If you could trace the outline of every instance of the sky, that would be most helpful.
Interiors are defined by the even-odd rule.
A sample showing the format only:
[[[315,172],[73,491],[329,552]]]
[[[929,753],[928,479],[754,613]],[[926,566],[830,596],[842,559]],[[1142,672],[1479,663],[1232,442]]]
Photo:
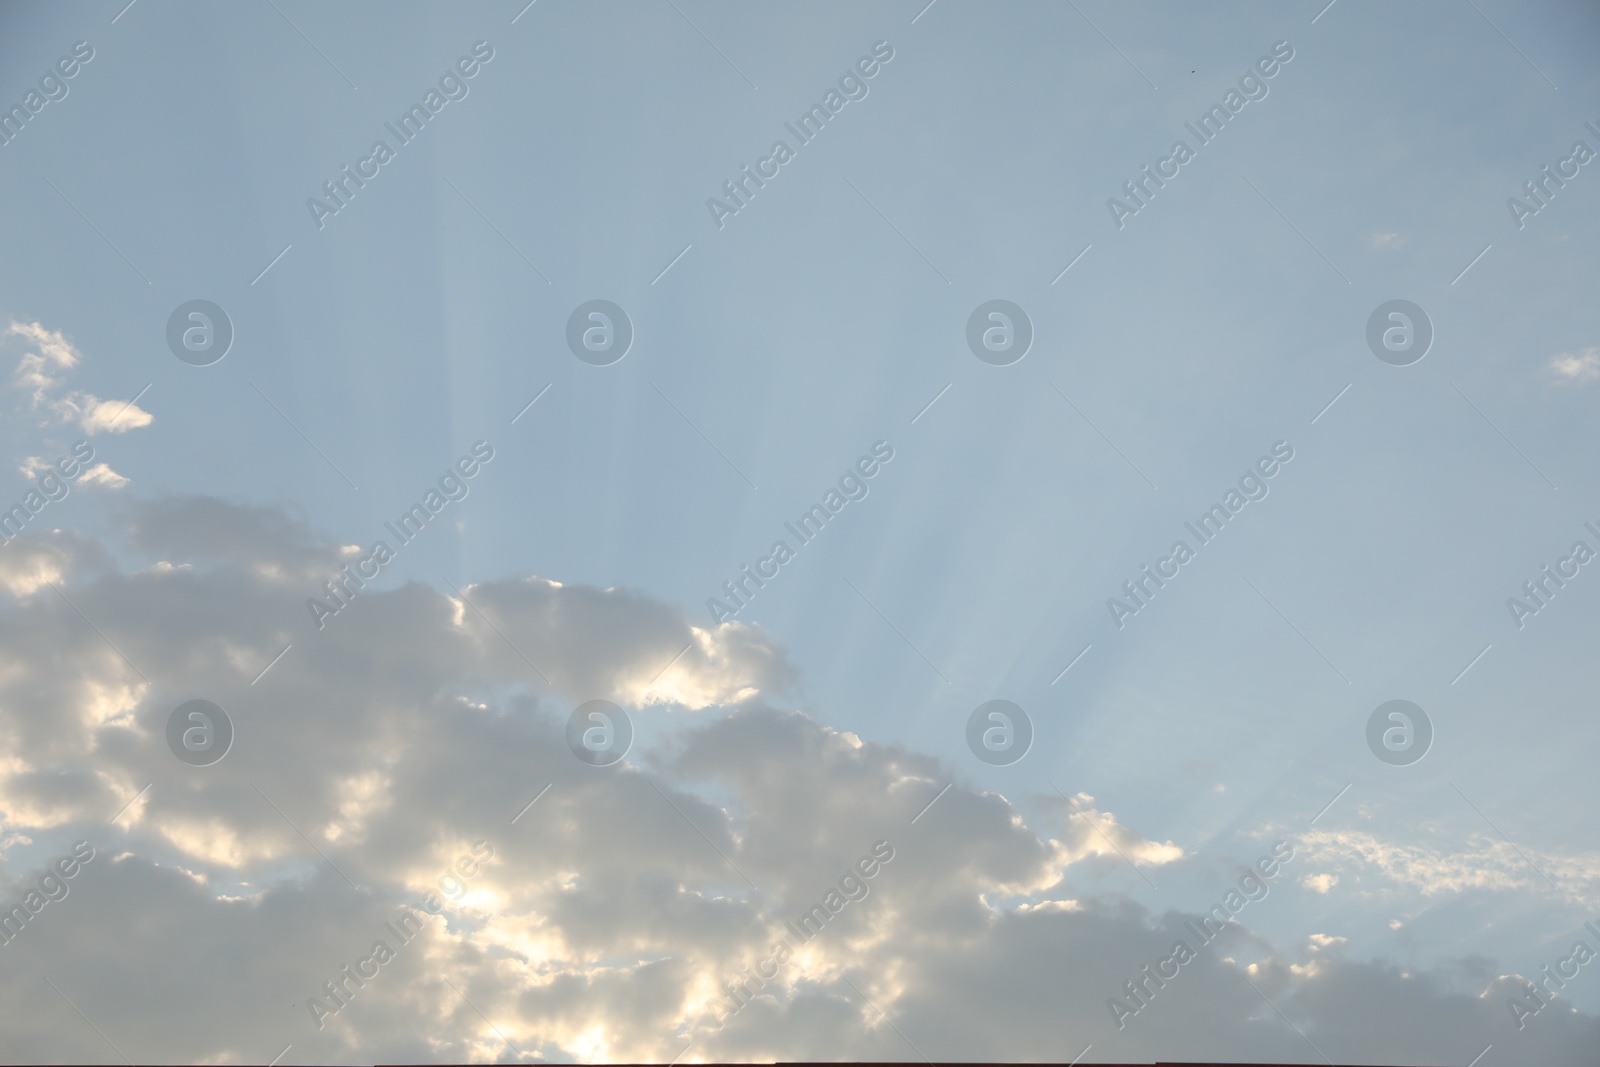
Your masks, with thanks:
[[[1600,327],[1591,293],[1600,220],[1600,13],[1582,2],[972,3],[955,0],[750,6],[710,0],[578,0],[381,7],[120,1],[0,6],[0,183],[9,253],[0,260],[0,1056],[5,1062],[1244,1061],[1477,1065],[1590,1063],[1600,1034],[1600,836],[1595,829],[1600,612]]]

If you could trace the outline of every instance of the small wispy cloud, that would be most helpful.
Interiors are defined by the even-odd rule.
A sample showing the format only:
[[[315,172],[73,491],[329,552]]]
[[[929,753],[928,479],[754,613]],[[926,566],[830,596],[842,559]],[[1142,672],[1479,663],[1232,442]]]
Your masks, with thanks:
[[[29,395],[24,409],[14,421],[19,427],[31,420],[44,439],[31,442],[30,452],[36,449],[48,452],[62,447],[51,431],[61,426],[75,426],[86,438],[105,433],[118,434],[150,425],[155,418],[132,401],[107,400],[86,391],[70,388],[68,380],[84,358],[61,331],[51,330],[40,323],[11,320],[0,334],[0,340],[20,339],[25,349],[12,374],[12,387]],[[124,488],[130,480],[103,461],[84,467],[78,477],[79,484],[113,490]],[[44,455],[26,455],[17,468],[27,479],[43,475],[55,465]],[[92,448],[84,458],[93,457]]]
[[[119,474],[103,461],[88,468],[80,475],[78,480],[80,485],[93,486],[103,486],[110,489],[121,489],[129,483],[129,479]]]
[[[1580,385],[1600,379],[1600,347],[1590,346],[1576,353],[1562,353],[1551,358],[1547,365],[1547,371],[1558,383]]]
[[[25,323],[12,320],[5,330],[5,336],[22,338],[30,347],[21,358],[13,374],[13,386],[30,392],[30,409],[46,416],[47,424],[75,424],[87,437],[105,433],[121,433],[151,425],[153,415],[134,404],[116,400],[105,400],[89,392],[67,389],[67,374],[79,365],[83,356],[61,332],[48,329],[38,322]]]
[[[1375,233],[1369,240],[1369,246],[1376,250],[1388,250],[1397,251],[1406,245],[1406,239],[1399,234],[1394,232]]]
[[[121,489],[130,483],[130,479],[121,475],[103,461],[83,468],[74,480],[81,486],[101,487],[113,490]],[[23,458],[17,465],[17,469],[24,478],[32,480],[58,469],[55,462],[44,456],[32,455]]]

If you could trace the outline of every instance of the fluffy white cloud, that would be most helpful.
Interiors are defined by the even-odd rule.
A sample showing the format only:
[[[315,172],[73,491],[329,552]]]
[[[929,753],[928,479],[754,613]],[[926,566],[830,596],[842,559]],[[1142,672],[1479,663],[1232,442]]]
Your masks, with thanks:
[[[1156,915],[1105,888],[1102,859],[1120,852],[1142,866],[1188,863],[1190,851],[1148,838],[1081,793],[1022,806],[969,785],[936,758],[829,728],[820,713],[780,705],[794,674],[779,647],[757,626],[694,627],[673,609],[633,592],[519,578],[440,591],[418,584],[364,591],[323,633],[313,630],[303,601],[343,558],[341,550],[277,511],[191,498],[126,504],[117,554],[69,534],[27,535],[0,552],[0,814],[7,904],[80,837],[98,854],[0,953],[0,1026],[8,1059],[105,1061],[112,1045],[135,1061],[266,1062],[292,1043],[286,1062],[560,1060],[1071,1059],[1092,1042],[1093,1060],[1250,1059],[1466,1063],[1491,1041],[1524,1063],[1589,1063],[1600,1023],[1579,1013],[1547,1011],[1517,1033],[1503,1002],[1519,988],[1480,960],[1431,976],[1350,960],[1340,938],[1309,931],[1288,951],[1234,923],[1118,1030],[1106,1002],[1184,935],[1185,912]],[[588,767],[566,749],[565,717],[574,704],[599,695],[621,702],[658,738],[612,768]],[[231,715],[237,736],[227,759],[207,769],[180,764],[165,747],[170,710],[194,696],[218,701]],[[794,953],[730,1016],[727,988],[761,969],[787,935]],[[404,940],[388,925],[430,892],[457,897]],[[349,1005],[315,1023],[308,1003],[338,981]],[[842,879],[880,840],[894,854],[867,879]],[[787,927],[820,905],[828,921],[804,943]],[[1305,845],[1324,868],[1344,840],[1331,836]],[[255,685],[251,679],[291,640],[295,647]],[[393,959],[366,965],[381,940]]]

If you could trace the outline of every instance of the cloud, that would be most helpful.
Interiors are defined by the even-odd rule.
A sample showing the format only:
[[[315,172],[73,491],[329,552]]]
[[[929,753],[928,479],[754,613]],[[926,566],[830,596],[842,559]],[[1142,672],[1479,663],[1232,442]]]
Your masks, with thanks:
[[[25,456],[18,465],[17,469],[24,478],[31,479],[52,469],[54,465],[52,461],[42,456]]]
[[[5,335],[22,339],[31,346],[21,357],[13,375],[13,386],[30,392],[30,408],[46,416],[45,426],[74,424],[87,436],[105,433],[123,433],[150,425],[154,421],[152,415],[131,402],[109,401],[83,390],[67,390],[67,373],[77,368],[83,356],[61,332],[50,330],[38,322],[24,323],[13,320],[6,326]]]
[[[1142,866],[1189,863],[1189,850],[1153,839],[1082,792],[1024,803],[975,787],[937,757],[829,727],[822,710],[779,704],[796,673],[759,626],[698,627],[643,593],[516,576],[440,591],[418,582],[365,590],[320,633],[302,603],[345,555],[285,512],[191,497],[117,505],[125,542],[103,547],[70,534],[26,535],[0,555],[0,823],[6,831],[0,904],[9,905],[79,838],[96,847],[96,858],[0,952],[0,1025],[17,1060],[104,1061],[107,1040],[134,1061],[267,1061],[291,1042],[300,1061],[735,1060],[1060,1060],[1093,1043],[1095,1060],[1249,1059],[1345,1062],[1466,1062],[1491,1041],[1526,1063],[1590,1063],[1600,1022],[1579,1012],[1544,1012],[1519,1034],[1503,1002],[1517,982],[1486,961],[1467,961],[1424,975],[1348,958],[1348,946],[1318,934],[1287,950],[1234,923],[1119,1030],[1106,1007],[1141,966],[1168,954],[1188,912],[1152,913],[1112,888],[1131,879],[1118,851]],[[615,767],[591,768],[568,752],[564,724],[574,705],[598,695],[624,703],[649,739]],[[166,720],[181,701],[215,699],[235,723],[234,749],[210,768],[182,764],[166,749]],[[852,902],[803,943],[787,932],[879,841],[894,851]],[[751,982],[752,971],[787,934],[795,952],[773,978]],[[394,924],[432,891],[446,902],[401,938]],[[346,1005],[317,1021],[308,1005],[337,992]],[[734,981],[750,1002],[718,1024]],[[257,683],[251,679],[290,642],[293,648]],[[394,958],[366,966],[380,941]]]
[[[106,401],[86,393],[73,393],[58,403],[57,412],[65,414],[67,421],[75,421],[85,434],[91,436],[101,433],[122,433],[149,425],[154,421],[152,416],[132,402]]]
[[[1547,365],[1547,372],[1560,383],[1580,385],[1600,379],[1600,347],[1591,346],[1583,349],[1577,353],[1563,353],[1551,358]]]
[[[589,694],[637,706],[669,702],[695,708],[730,703],[791,684],[794,676],[782,652],[759,630],[740,623],[726,623],[707,629],[689,624],[674,610],[626,589],[571,586],[545,578],[533,577],[463,587],[455,608],[457,626],[505,671],[525,674],[529,665],[563,692]],[[510,642],[497,639],[496,628],[520,635]]]
[[[1378,250],[1390,250],[1397,251],[1405,246],[1407,240],[1399,234],[1392,231],[1373,234],[1369,240],[1369,247]]]
[[[78,480],[78,484],[86,486],[103,486],[110,489],[120,489],[126,486],[130,480],[114,471],[107,463],[100,462],[84,470]]]
[[[1600,907],[1600,852],[1577,849],[1559,852],[1539,849],[1525,842],[1520,851],[1502,839],[1474,832],[1465,843],[1454,837],[1436,842],[1423,838],[1403,843],[1362,830],[1315,831],[1301,838],[1319,863],[1336,866],[1347,872],[1366,871],[1384,876],[1394,885],[1419,892],[1424,898],[1473,892],[1524,893],[1554,886],[1570,901],[1586,908]]]
[[[53,531],[42,537],[21,538],[8,543],[0,552],[0,585],[15,598],[29,597],[47,584],[61,581],[71,572],[82,574],[104,564],[106,557],[97,547],[87,544],[74,535],[60,531]]]
[[[102,487],[114,490],[123,488],[129,484],[130,480],[114,471],[108,464],[101,462],[82,469],[75,480],[77,486]],[[19,472],[26,478],[32,479],[55,469],[55,463],[43,456],[25,456],[18,466]]]
[[[64,385],[64,378],[54,376],[56,372],[70,370],[77,366],[81,358],[77,351],[60,332],[48,330],[39,323],[20,323],[12,320],[5,331],[7,336],[20,337],[34,343],[34,350],[23,355],[14,373],[14,381],[17,386],[33,390],[33,403],[36,407],[44,404],[47,393]]]
[[[1170,841],[1159,843],[1144,839],[1118,823],[1114,815],[1095,809],[1093,796],[1080,792],[1065,806],[1082,821],[1076,825],[1076,832],[1068,836],[1073,840],[1067,851],[1067,858],[1074,861],[1090,856],[1119,856],[1136,865],[1158,866],[1178,861],[1184,857],[1184,851]]]

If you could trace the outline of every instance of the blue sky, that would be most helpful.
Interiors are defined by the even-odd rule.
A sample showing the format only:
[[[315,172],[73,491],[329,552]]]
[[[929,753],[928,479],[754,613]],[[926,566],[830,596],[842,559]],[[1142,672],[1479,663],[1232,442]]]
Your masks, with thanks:
[[[369,545],[480,439],[496,457],[329,631],[371,642],[415,592],[547,578],[571,589],[622,590],[709,633],[707,602],[880,440],[895,456],[737,618],[792,667],[759,701],[922,760],[974,797],[997,794],[1045,838],[1079,822],[1060,796],[1084,794],[1138,840],[1139,869],[1113,853],[1075,855],[1068,886],[1162,914],[1206,910],[1272,838],[1306,841],[1294,878],[1327,877],[1254,906],[1239,922],[1282,953],[1312,933],[1345,938],[1343,957],[1439,975],[1482,957],[1490,975],[1534,975],[1600,914],[1600,846],[1591,823],[1599,579],[1581,572],[1519,630],[1505,602],[1600,520],[1594,404],[1600,394],[1591,162],[1519,228],[1505,203],[1580,140],[1600,151],[1595,12],[1583,4],[1078,4],[823,4],[756,10],[739,4],[590,2],[424,8],[138,4],[6,7],[0,102],[16,101],[80,39],[95,55],[0,153],[0,193],[11,210],[1,315],[61,335],[82,358],[60,386],[146,413],[93,438],[115,475],[49,506],[48,523],[100,549],[124,578],[242,535],[192,518],[140,541],[164,501],[199,496],[232,503],[260,535],[322,545],[300,593],[207,602],[218,632],[249,629],[285,676],[361,656],[317,631],[302,603],[336,569],[329,545]],[[1120,630],[1105,604],[1280,441],[1294,452],[1255,501]],[[894,50],[856,99],[721,228],[705,205],[881,41]],[[481,40],[494,57],[338,214],[317,224],[306,204]],[[1281,41],[1294,55],[1146,206],[1118,227],[1106,205]],[[640,759],[740,710],[739,687],[721,675],[678,699],[633,706]],[[26,493],[25,457],[63,455],[80,433],[17,387],[6,426],[9,501]],[[968,714],[994,697],[1016,701],[1034,721],[1033,749],[1013,766],[986,767],[965,748]],[[1392,768],[1366,749],[1368,714],[1395,697],[1424,707],[1437,734],[1425,760]],[[997,297],[1021,305],[1035,329],[1027,357],[1005,368],[978,361],[964,341],[972,309]],[[166,349],[167,316],[191,298],[219,303],[236,331],[224,360],[193,368]],[[593,298],[625,308],[636,336],[620,363],[591,367],[566,349],[567,316]],[[1435,333],[1421,362],[1391,367],[1366,347],[1367,317],[1393,298],[1421,305]],[[260,685],[202,692],[174,671],[126,697],[135,735],[188,695],[271,713]],[[217,880],[273,881],[140,822],[122,849]],[[73,824],[15,796],[0,811],[11,834],[52,841]],[[549,1037],[554,1059],[654,1054],[621,1024],[611,1045]],[[559,683],[525,687],[544,716],[620,689]],[[574,622],[571,647],[607,662],[614,633]],[[1562,992],[1593,1032],[1600,978]],[[1072,1059],[1074,1048],[997,1044],[989,1055]],[[96,765],[93,747],[42,754],[29,767]],[[13,627],[39,609],[37,582],[7,610]],[[228,1046],[151,1045],[149,1055],[185,1059]],[[4,873],[20,880],[42,860],[19,844]],[[705,782],[699,792],[734,812],[733,784]],[[8,367],[40,344],[18,333],[7,340]],[[1345,1055],[1394,1059],[1399,1037]],[[152,638],[185,631],[152,608]],[[1442,1046],[1430,1056],[1466,1063],[1478,1050]]]

